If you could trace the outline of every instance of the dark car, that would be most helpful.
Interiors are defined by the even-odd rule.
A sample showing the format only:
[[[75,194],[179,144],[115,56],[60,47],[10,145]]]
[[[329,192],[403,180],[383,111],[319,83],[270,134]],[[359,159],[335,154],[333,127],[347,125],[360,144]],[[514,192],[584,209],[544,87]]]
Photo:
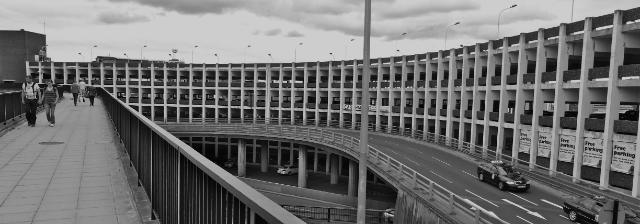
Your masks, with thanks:
[[[584,223],[588,223],[597,224],[599,220],[599,215],[604,206],[607,202],[605,198],[600,196],[588,197],[581,197],[569,196],[564,199],[563,205],[563,211],[568,215],[568,219],[573,222]],[[640,223],[640,219],[632,212],[624,207],[625,211],[625,223],[634,224]]]
[[[501,161],[492,161],[488,163],[484,162],[480,163],[477,169],[477,173],[479,181],[487,182],[496,186],[501,190],[516,190],[527,191],[530,189],[530,185],[528,181],[518,172],[509,164],[505,163]]]

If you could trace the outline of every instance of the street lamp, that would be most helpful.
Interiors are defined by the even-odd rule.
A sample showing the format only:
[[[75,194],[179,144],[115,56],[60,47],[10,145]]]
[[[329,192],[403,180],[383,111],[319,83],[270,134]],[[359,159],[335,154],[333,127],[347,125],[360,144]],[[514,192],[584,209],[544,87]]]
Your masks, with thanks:
[[[335,61],[335,57],[333,53],[332,52],[328,53],[332,56],[333,61]]]
[[[575,0],[572,0],[571,11],[571,22],[573,22],[574,14],[574,10]]]
[[[81,52],[78,52],[77,54],[82,57],[82,61],[84,61],[85,60],[84,55],[83,56]]]
[[[297,60],[297,47],[303,45],[302,41],[301,43],[300,41],[294,48],[294,64]]]
[[[123,53],[123,55],[127,57],[127,64],[129,61],[129,55],[128,57],[127,53]]]
[[[501,16],[503,12],[509,9],[514,8],[518,6],[519,5],[515,4],[507,8],[501,10],[498,17],[497,30],[497,37],[499,40],[500,36],[500,26]]]
[[[398,47],[398,41],[402,39],[403,39],[404,36],[407,35],[407,32],[403,32],[398,39],[398,40],[395,41],[396,48],[396,52],[398,52],[399,54],[400,51]]]
[[[454,22],[456,23],[447,26],[445,30],[444,46],[445,50],[447,47],[447,34],[450,27],[455,26],[460,24],[460,22]]]
[[[247,48],[244,49],[243,54],[243,65],[246,61],[246,52],[248,48],[251,48],[251,45],[247,45]]]
[[[143,49],[149,47],[147,45],[143,45],[140,50],[140,58],[143,59],[144,59],[143,54]]]
[[[171,53],[167,54],[170,56],[170,60],[173,59],[173,55]]]
[[[369,91],[362,91],[361,113],[360,142],[359,141],[360,154],[358,160],[358,179],[357,202],[357,224],[365,224],[366,220],[366,199],[368,155],[368,138],[369,110],[369,99],[370,101]],[[367,90],[369,89],[370,74],[370,45],[371,23],[371,0],[365,0],[364,7],[365,5],[363,48],[363,66],[362,89]]]
[[[271,61],[272,64],[273,62],[273,58],[271,53],[266,54],[270,57]]]
[[[192,50],[191,64],[195,63],[194,62],[194,53],[196,48],[198,48],[198,45],[194,45],[193,49]]]
[[[217,65],[219,62],[219,57],[217,53],[214,53],[214,57],[215,56],[217,60]]]
[[[345,61],[348,57],[348,53],[347,49],[349,44],[355,41],[354,37],[353,39],[352,37],[346,44],[345,42],[344,52],[345,52],[344,57]]]
[[[97,45],[93,45],[90,49],[90,60],[92,60],[93,56],[93,48],[97,48],[98,46]]]

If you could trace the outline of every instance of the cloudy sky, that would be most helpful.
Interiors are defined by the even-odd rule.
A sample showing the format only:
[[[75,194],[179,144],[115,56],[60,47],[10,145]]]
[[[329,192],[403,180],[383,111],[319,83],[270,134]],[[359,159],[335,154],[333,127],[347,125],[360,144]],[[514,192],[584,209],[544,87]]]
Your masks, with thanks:
[[[292,62],[296,53],[298,61],[319,61],[361,58],[362,48],[363,0],[0,0],[0,30],[15,30],[22,29],[41,33],[46,31],[50,57],[56,61],[76,61],[89,60],[90,56],[106,55],[135,58],[145,58],[168,60],[172,49],[178,49],[177,58],[189,62],[193,59],[196,63],[235,62]],[[372,43],[372,57],[381,57],[400,54],[412,54],[445,49],[444,32],[449,25],[459,21],[460,25],[449,27],[447,46],[468,45],[497,38],[498,13],[512,4],[519,5],[502,13],[500,36],[510,36],[570,21],[572,0],[538,0],[534,1],[486,0],[373,0]],[[574,20],[611,13],[617,9],[628,9],[640,6],[637,0],[575,0]]]

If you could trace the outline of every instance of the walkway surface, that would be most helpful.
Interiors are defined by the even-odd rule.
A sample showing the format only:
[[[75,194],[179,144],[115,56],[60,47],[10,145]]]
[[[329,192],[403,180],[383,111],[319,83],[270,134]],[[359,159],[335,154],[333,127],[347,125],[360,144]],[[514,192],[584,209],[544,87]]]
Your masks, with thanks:
[[[93,224],[112,223],[141,223],[141,218],[136,208],[133,195],[120,159],[121,155],[114,137],[114,132],[101,102],[97,99],[94,107],[89,107],[88,101],[75,107],[67,94],[67,99],[58,104],[56,112],[56,127],[49,127],[44,113],[38,113],[36,127],[28,127],[25,122],[15,129],[0,137],[0,223],[89,223]]]

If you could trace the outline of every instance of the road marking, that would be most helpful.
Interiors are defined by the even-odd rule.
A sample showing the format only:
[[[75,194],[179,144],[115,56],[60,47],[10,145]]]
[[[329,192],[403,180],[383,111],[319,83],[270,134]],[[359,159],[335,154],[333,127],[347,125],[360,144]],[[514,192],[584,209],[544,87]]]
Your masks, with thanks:
[[[523,200],[532,204],[536,206],[537,206],[539,205],[535,203],[522,197],[511,192],[509,192],[510,194]]]
[[[510,201],[507,199],[501,199],[504,201],[508,203],[525,211],[529,214],[533,216],[538,217],[538,218],[546,220],[546,218],[539,214],[540,213],[534,212],[533,212],[521,206],[520,205]]]
[[[439,159],[435,157],[432,157],[433,159],[442,163],[448,166],[452,166],[450,164]]]
[[[530,224],[534,224],[533,223],[519,216],[515,216],[518,218]]]
[[[465,190],[465,191],[479,198],[492,205],[496,207],[500,207],[498,205],[482,197],[481,197],[478,195],[466,189]]]
[[[452,184],[453,182],[443,177],[432,171],[430,171],[431,173],[440,178]]]
[[[476,178],[476,176],[463,170],[462,172],[466,174],[475,178]]]
[[[565,219],[569,220],[569,218],[565,216],[561,215],[558,215],[561,217]]]
[[[409,158],[406,158],[406,159],[415,164],[418,166],[420,166],[420,164]]]
[[[560,209],[562,209],[562,206],[556,204],[544,199],[539,199],[544,202]]]

